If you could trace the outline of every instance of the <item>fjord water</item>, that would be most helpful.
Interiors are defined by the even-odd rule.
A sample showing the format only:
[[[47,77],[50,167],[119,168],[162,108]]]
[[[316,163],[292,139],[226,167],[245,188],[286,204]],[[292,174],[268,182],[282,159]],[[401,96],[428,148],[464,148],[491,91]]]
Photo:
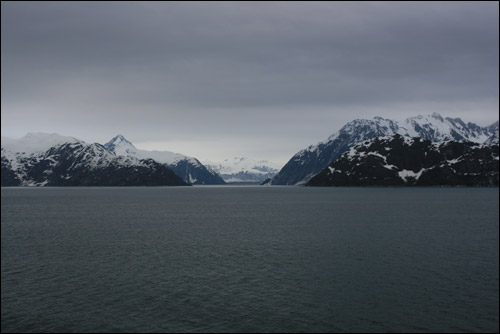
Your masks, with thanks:
[[[365,332],[499,332],[499,188],[317,188],[295,187],[160,187],[149,188],[2,188],[1,193],[1,294],[2,332]]]

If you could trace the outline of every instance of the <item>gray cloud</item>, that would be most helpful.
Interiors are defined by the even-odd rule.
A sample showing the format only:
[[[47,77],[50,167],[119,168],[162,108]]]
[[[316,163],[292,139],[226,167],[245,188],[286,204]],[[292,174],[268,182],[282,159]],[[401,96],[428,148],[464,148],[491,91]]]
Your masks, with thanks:
[[[78,2],[2,2],[2,134],[19,136],[28,131],[51,131],[74,135],[90,141],[103,141],[120,131],[135,141],[173,142],[193,155],[210,157],[211,149],[219,155],[245,154],[242,147],[270,159],[285,160],[298,149],[325,138],[351,118],[379,116],[397,118],[436,111],[448,116],[456,116],[485,125],[498,119],[499,63],[498,2],[364,3],[320,2],[267,3],[223,2],[214,3],[174,2],[156,3]],[[282,153],[267,148],[282,147]],[[255,145],[245,144],[253,136]],[[175,147],[163,147],[170,150],[181,151]],[[220,145],[215,149],[205,144]],[[191,138],[199,138],[198,145]]]

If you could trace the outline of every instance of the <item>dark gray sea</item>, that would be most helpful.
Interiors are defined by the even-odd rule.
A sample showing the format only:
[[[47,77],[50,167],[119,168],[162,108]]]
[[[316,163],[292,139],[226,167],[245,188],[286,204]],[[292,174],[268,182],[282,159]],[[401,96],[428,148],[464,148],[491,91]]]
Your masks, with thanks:
[[[97,188],[1,188],[1,332],[499,332],[499,188],[318,188],[296,187],[225,187]]]

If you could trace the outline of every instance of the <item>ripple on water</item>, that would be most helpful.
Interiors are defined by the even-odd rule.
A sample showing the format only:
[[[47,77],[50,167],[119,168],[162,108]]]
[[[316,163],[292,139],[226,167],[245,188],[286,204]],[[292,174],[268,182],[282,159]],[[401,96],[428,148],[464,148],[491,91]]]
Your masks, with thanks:
[[[171,188],[51,188],[49,197],[46,189],[2,189],[2,331],[9,332],[375,332],[498,332],[498,189],[415,188],[369,188],[313,189],[297,187],[193,188],[189,189]]]

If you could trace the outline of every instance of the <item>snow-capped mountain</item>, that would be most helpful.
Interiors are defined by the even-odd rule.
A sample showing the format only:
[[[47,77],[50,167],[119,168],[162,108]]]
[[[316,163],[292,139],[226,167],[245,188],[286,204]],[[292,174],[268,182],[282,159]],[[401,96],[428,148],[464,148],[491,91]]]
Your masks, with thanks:
[[[488,127],[489,131],[493,134],[485,141],[486,146],[487,145],[499,144],[499,122],[497,121]]]
[[[219,174],[227,183],[260,183],[269,178],[273,177],[278,171],[280,166],[265,160],[255,160],[244,157],[233,157],[235,158],[226,159],[220,163],[212,162],[204,162],[208,168]]]
[[[152,159],[159,163],[163,164],[172,170],[186,182],[192,184],[224,184],[224,181],[217,173],[206,168],[198,159],[177,153],[166,151],[151,151],[138,149],[129,141],[121,135],[117,135],[104,145],[105,148],[119,156],[130,157],[141,159]]]
[[[110,186],[133,185],[187,185],[174,172],[153,160],[140,159],[132,157],[117,156],[98,143],[87,143],[76,138],[44,133],[30,133],[19,139],[1,138],[1,186]]]
[[[465,123],[459,118],[444,118],[437,113],[433,113],[432,115],[411,117],[405,120],[401,126],[406,131],[402,131],[402,134],[414,137],[419,137],[433,141],[462,140],[466,140],[478,143],[484,143],[492,134],[490,127],[483,127],[471,122]]]
[[[458,118],[444,118],[436,112],[431,115],[411,117],[402,122],[376,117],[370,120],[364,119],[357,119],[348,123],[337,132],[332,135],[325,141],[310,146],[294,155],[280,171],[269,183],[275,185],[285,185],[304,184],[313,176],[320,172],[343,153],[348,150],[356,144],[368,139],[384,136],[391,136],[395,134],[424,138],[435,142],[451,140],[466,140],[478,143],[491,143],[498,142],[498,122],[486,127],[482,127],[470,122],[466,123]]]
[[[433,185],[470,186],[499,186],[499,145],[485,145],[468,141],[452,141],[433,142],[423,138],[396,135],[392,136],[375,138],[363,142],[352,147],[321,172],[313,177],[306,185],[313,186],[359,186],[382,185],[386,186],[405,185],[418,185],[429,186]]]

